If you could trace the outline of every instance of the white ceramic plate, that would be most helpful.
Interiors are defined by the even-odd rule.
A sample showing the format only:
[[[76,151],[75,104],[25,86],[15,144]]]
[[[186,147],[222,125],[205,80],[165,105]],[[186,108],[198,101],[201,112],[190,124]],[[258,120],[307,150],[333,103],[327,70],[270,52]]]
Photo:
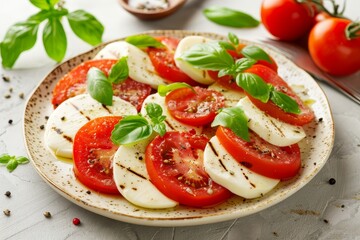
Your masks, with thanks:
[[[43,141],[44,137],[44,131],[41,126],[46,125],[46,116],[50,115],[53,110],[51,103],[51,91],[58,80],[71,69],[81,63],[94,57],[97,52],[108,43],[105,43],[88,52],[77,56],[63,63],[50,72],[34,91],[27,103],[24,114],[24,135],[28,153],[32,163],[43,179],[59,193],[76,204],[86,209],[101,215],[121,221],[137,224],[157,226],[188,226],[218,222],[237,218],[258,212],[284,200],[306,185],[320,170],[326,162],[333,146],[334,138],[334,126],[330,108],[325,95],[316,82],[305,72],[275,50],[266,46],[259,45],[275,59],[279,66],[279,74],[291,84],[304,85],[307,97],[315,101],[312,107],[317,119],[304,128],[308,136],[300,144],[302,156],[302,168],[300,174],[290,181],[282,182],[272,191],[263,197],[252,200],[246,200],[240,197],[233,197],[226,202],[215,207],[203,209],[180,206],[172,209],[162,210],[152,210],[140,208],[131,204],[120,196],[110,196],[93,192],[89,193],[86,187],[75,179],[72,169],[72,164],[58,160],[46,149]],[[151,31],[146,34],[171,36],[181,38],[188,35],[199,35],[219,40],[225,40],[224,36],[211,33],[203,33],[183,31]],[[246,45],[251,42],[243,41]]]

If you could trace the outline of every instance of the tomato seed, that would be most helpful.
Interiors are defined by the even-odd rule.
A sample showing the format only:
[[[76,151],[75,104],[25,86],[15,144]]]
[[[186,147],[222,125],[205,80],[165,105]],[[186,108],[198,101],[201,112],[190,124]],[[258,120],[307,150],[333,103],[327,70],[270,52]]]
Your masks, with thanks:
[[[72,222],[73,222],[74,225],[79,225],[81,222],[79,218],[73,218]]]

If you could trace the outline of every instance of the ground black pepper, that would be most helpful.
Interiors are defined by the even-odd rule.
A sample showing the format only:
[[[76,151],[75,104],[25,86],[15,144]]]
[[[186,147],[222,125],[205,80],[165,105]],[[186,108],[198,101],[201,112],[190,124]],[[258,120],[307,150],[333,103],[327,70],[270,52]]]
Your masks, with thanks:
[[[11,197],[11,192],[10,191],[6,191],[4,195],[8,197]]]
[[[12,118],[11,120],[10,118],[8,121],[9,124],[12,124],[13,122]]]
[[[46,127],[43,125],[41,125],[40,128],[42,130]]]
[[[10,78],[8,76],[4,76],[3,74],[2,79],[6,82],[10,82]]]

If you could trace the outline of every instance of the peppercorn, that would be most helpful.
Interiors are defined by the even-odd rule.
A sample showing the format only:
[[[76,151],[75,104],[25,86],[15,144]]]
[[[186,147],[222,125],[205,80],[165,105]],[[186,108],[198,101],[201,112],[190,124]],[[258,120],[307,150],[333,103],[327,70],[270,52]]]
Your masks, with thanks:
[[[4,195],[8,197],[11,197],[11,192],[10,191],[6,191]]]
[[[334,185],[336,182],[337,181],[333,178],[330,178],[328,182],[329,182],[330,185]]]
[[[10,216],[11,212],[9,209],[5,209],[3,212],[6,216]]]
[[[40,128],[42,130],[46,127],[43,125],[41,125]]]
[[[9,124],[12,124],[13,122],[12,118],[11,120],[10,118],[8,121]]]
[[[42,214],[47,218],[51,218],[51,213],[47,211]]]
[[[81,223],[79,218],[73,218],[72,222],[73,222],[74,225],[79,225]]]

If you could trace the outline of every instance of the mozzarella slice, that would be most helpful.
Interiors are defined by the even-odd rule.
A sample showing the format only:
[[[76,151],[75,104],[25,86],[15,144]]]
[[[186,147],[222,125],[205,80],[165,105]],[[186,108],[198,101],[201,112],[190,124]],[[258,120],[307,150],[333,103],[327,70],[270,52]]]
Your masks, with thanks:
[[[198,135],[201,133],[203,128],[201,127],[189,126],[191,125],[184,124],[180,122],[171,116],[171,115],[168,111],[165,102],[165,97],[162,97],[157,93],[150,95],[144,100],[143,106],[140,112],[143,116],[148,118],[148,116],[145,108],[146,104],[153,103],[160,105],[163,110],[163,115],[166,116],[166,120],[164,121],[166,126],[166,131],[177,131],[186,132],[194,129]]]
[[[274,145],[279,146],[288,146],[298,142],[302,140],[306,135],[302,127],[298,126],[291,125],[287,123],[283,122],[268,115],[264,112],[257,108],[251,101],[248,97],[244,97],[246,98],[241,99],[238,104],[245,113],[249,119],[248,123],[248,127],[256,133],[262,138],[268,142]]]
[[[246,96],[245,93],[237,91],[230,89],[228,89],[224,87],[220,84],[216,82],[215,82],[208,87],[208,89],[214,90],[219,92],[222,93],[225,98],[225,101],[226,107],[231,107],[236,106],[240,99],[244,98]]]
[[[231,156],[221,144],[216,136],[214,136],[205,147],[204,156],[204,166],[205,170],[213,180],[235,194],[242,197],[249,199],[260,197],[272,190],[279,182],[279,179],[272,179],[258,174],[250,170],[239,163]]]
[[[175,63],[177,67],[189,76],[194,80],[202,84],[208,85],[214,82],[214,78],[213,80],[209,75],[206,70],[202,70],[194,67],[194,66],[180,58],[182,54],[188,50],[193,46],[197,44],[206,43],[213,40],[204,37],[198,36],[187,36],[180,41],[176,49],[174,56]]]
[[[117,188],[124,198],[133,204],[141,207],[157,209],[175,207],[178,203],[170,199],[161,193],[151,182],[146,168],[145,159],[145,151],[150,140],[146,140],[132,145],[124,145],[120,146],[115,155],[113,161],[113,175]]]
[[[157,89],[158,85],[162,84],[166,84],[165,79],[161,78],[156,72],[148,55],[140,49],[135,46],[124,41],[120,41],[111,43],[106,46],[96,55],[94,59],[119,59],[122,57],[127,57],[127,62],[129,69],[129,77],[134,80],[142,83],[150,85],[152,88]]]
[[[77,131],[87,122],[95,118],[103,116],[114,115],[122,116],[127,115],[133,115],[137,114],[136,108],[129,103],[117,97],[113,97],[113,106],[106,106],[93,99],[89,94],[81,94],[65,101],[56,108],[47,121],[45,132],[45,145],[54,152],[56,156],[67,158],[72,158],[73,144],[73,140]]]

